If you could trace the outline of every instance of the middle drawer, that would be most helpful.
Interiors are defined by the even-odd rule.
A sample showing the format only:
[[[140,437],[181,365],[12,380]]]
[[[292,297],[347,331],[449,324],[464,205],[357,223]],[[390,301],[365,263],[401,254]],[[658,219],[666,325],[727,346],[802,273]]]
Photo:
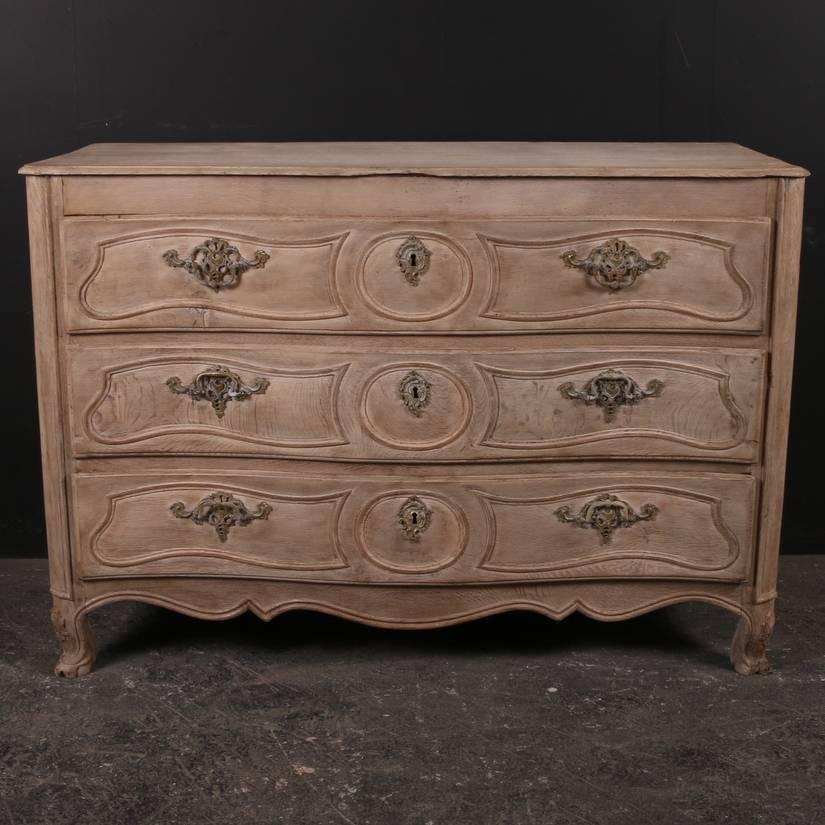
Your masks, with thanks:
[[[246,454],[368,461],[454,461],[593,456],[700,458],[748,462],[755,460],[760,431],[765,359],[763,352],[746,349],[648,348],[552,349],[439,349],[423,346],[414,351],[278,345],[225,348],[217,346],[137,346],[106,348],[82,343],[71,347],[70,371],[73,447],[76,455],[135,454]]]

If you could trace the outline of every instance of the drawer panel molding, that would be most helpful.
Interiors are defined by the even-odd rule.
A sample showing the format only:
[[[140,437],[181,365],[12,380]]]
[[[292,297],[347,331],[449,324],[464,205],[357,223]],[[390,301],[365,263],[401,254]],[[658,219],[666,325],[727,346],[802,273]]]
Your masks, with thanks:
[[[622,226],[565,237],[549,235],[550,225],[540,227],[548,234],[543,238],[480,236],[489,257],[493,284],[481,316],[504,321],[548,325],[579,320],[590,326],[653,328],[713,325],[752,331],[761,329],[768,250],[769,223],[765,222],[733,222],[708,225],[715,235],[656,227]]]
[[[307,220],[226,219],[198,227],[171,219],[140,220],[122,218],[110,220],[72,219],[65,228],[65,257],[70,331],[232,329],[366,333],[492,333],[591,330],[643,330],[754,333],[763,332],[770,259],[771,223],[769,219],[684,221],[663,219],[444,221],[371,219]]]
[[[111,237],[102,229],[95,233],[96,225],[81,221],[68,232],[67,250],[70,278],[79,277],[79,303],[84,316],[99,321],[127,321],[160,314],[173,317],[181,328],[192,326],[192,312],[209,311],[225,316],[276,321],[318,321],[346,316],[335,280],[336,262],[347,233],[287,240],[246,235],[223,228],[168,227]],[[239,248],[252,255],[251,262],[242,257]],[[185,258],[179,257],[178,249],[191,251]]]
[[[493,525],[492,540],[481,566],[485,569],[506,572],[546,573],[603,563],[626,562],[625,571],[631,575],[637,563],[661,562],[687,571],[710,573],[736,568],[742,552],[740,540],[722,516],[722,499],[696,490],[669,486],[620,482],[604,487],[577,489],[573,480],[569,492],[538,498],[497,496],[478,490]],[[740,484],[736,487],[731,483],[728,503],[738,523],[738,536],[749,536],[752,501],[748,497],[749,484]]]
[[[339,396],[341,383],[349,365],[341,364],[312,370],[283,369],[230,359],[218,367],[196,357],[170,355],[124,363],[105,372],[102,389],[83,415],[83,424],[89,438],[102,445],[123,445],[139,443],[163,436],[190,434],[205,436],[203,451],[209,452],[208,440],[210,436],[263,445],[311,449],[348,444],[339,415]],[[189,385],[184,385],[178,376],[171,373],[193,376]],[[251,385],[245,384],[241,376],[250,376]]]
[[[492,418],[481,444],[496,448],[544,450],[554,447],[638,437],[655,438],[708,451],[730,450],[742,444],[748,435],[747,421],[731,390],[731,373],[710,367],[654,358],[618,358],[552,370],[503,370],[480,364],[495,402]],[[752,376],[750,403],[758,404],[758,385],[761,371],[755,363],[756,369]],[[636,376],[628,388],[626,373]],[[732,369],[746,369],[745,362]]]
[[[669,577],[743,581],[752,556],[756,482],[742,474],[665,473],[656,469],[602,472],[596,481],[587,471],[521,474],[510,469],[471,478],[465,468],[403,479],[403,474],[372,475],[292,470],[288,475],[245,470],[235,469],[76,476],[74,486],[79,516],[77,541],[84,575],[189,575],[197,571],[239,576],[298,578],[307,572],[325,571],[329,581],[367,582],[374,581],[417,584],[528,581],[540,579]]]
[[[401,350],[397,357],[363,348],[281,346],[276,349],[200,347],[195,354],[179,345],[172,347],[80,348],[72,362],[72,383],[74,447],[78,455],[138,453],[158,455],[243,454],[369,461],[463,461],[595,456],[705,458],[739,461],[754,460],[761,429],[766,359],[760,351],[644,348],[617,350],[546,349],[504,354],[468,346],[463,351]]]
[[[84,513],[103,511],[106,515],[89,540],[89,551],[96,561],[108,568],[139,568],[156,563],[185,560],[194,569],[212,560],[244,569],[248,566],[272,570],[328,571],[347,567],[338,539],[338,523],[342,506],[351,491],[345,490],[313,496],[292,495],[223,484],[217,493],[212,485],[184,482],[141,486],[105,497],[102,503],[80,492]]]

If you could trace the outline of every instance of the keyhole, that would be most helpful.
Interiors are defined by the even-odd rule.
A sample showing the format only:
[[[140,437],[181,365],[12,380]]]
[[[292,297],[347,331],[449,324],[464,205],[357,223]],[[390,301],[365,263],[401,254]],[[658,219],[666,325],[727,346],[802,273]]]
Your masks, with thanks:
[[[413,525],[416,526],[418,522],[418,517],[417,513],[412,513],[411,520]]]
[[[413,387],[412,391],[413,397],[416,401],[419,397],[419,390],[417,387]]]
[[[415,252],[412,252],[410,256],[410,263],[413,268],[415,268],[417,264],[417,256]]]

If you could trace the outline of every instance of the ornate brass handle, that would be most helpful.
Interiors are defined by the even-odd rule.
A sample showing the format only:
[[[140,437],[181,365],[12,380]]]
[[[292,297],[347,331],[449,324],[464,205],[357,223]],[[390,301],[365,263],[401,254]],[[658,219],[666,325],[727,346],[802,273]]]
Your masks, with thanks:
[[[412,496],[405,501],[401,507],[398,514],[399,524],[403,534],[406,539],[413,542],[419,542],[422,534],[427,530],[430,525],[432,517],[432,512],[421,499],[416,496]]]
[[[620,238],[614,238],[592,249],[585,259],[577,259],[575,249],[564,253],[560,256],[568,267],[581,269],[599,285],[612,290],[619,290],[633,285],[640,274],[649,270],[664,268],[670,259],[669,255],[662,251],[654,252],[651,260],[644,258],[638,250]]]
[[[213,237],[196,246],[188,257],[180,258],[177,250],[172,249],[163,253],[163,258],[169,267],[181,268],[193,275],[203,284],[216,291],[225,288],[236,286],[242,274],[248,270],[263,268],[270,256],[262,250],[257,250],[253,261],[246,260],[237,248],[224,239]]]
[[[225,366],[213,366],[196,375],[188,385],[183,385],[179,377],[174,376],[167,379],[166,384],[173,393],[187,395],[194,401],[206,400],[210,402],[218,418],[223,418],[227,403],[231,401],[245,401],[254,394],[264,393],[269,385],[269,381],[262,377],[255,377],[253,385],[248,385],[235,373]]]
[[[428,271],[430,265],[431,253],[423,243],[415,236],[410,236],[399,248],[396,253],[397,262],[408,283],[413,286],[418,286],[422,275]]]
[[[616,529],[629,527],[640,521],[653,520],[658,512],[658,508],[652,504],[644,504],[638,513],[626,502],[611,494],[605,492],[584,505],[578,514],[571,515],[569,506],[559,507],[554,513],[562,523],[572,523],[584,528],[591,528],[597,530],[600,534],[602,543],[606,544],[610,542],[612,534]]]
[[[432,393],[432,385],[419,373],[413,370],[406,374],[399,384],[398,392],[402,402],[408,411],[416,417],[421,417],[424,409],[430,404]]]
[[[620,371],[611,369],[603,372],[588,381],[580,390],[576,390],[573,383],[567,382],[560,385],[558,389],[562,396],[567,399],[583,401],[587,405],[595,404],[604,410],[604,421],[609,422],[614,420],[618,406],[633,405],[644,399],[659,396],[664,388],[664,382],[657,379],[650,380],[644,389],[633,379]]]
[[[242,500],[228,493],[216,492],[204,498],[189,511],[183,502],[175,502],[169,508],[176,517],[184,519],[191,519],[196,525],[207,525],[214,528],[220,541],[226,542],[230,529],[236,526],[246,526],[256,519],[266,520],[272,511],[272,507],[264,502],[260,502],[255,512],[250,512]]]

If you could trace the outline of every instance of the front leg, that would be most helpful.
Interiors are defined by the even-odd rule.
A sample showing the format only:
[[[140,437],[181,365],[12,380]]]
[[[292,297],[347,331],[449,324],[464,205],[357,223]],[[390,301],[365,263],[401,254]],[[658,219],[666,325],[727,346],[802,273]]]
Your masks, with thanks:
[[[746,606],[746,614],[741,616],[734,638],[731,651],[731,660],[737,673],[747,675],[769,673],[770,667],[767,657],[767,644],[773,629],[775,618],[773,600],[759,604]]]
[[[89,673],[93,666],[96,654],[96,645],[87,614],[83,612],[81,606],[70,600],[54,597],[51,616],[55,631],[62,645],[62,652],[55,667],[55,674],[71,678]]]

